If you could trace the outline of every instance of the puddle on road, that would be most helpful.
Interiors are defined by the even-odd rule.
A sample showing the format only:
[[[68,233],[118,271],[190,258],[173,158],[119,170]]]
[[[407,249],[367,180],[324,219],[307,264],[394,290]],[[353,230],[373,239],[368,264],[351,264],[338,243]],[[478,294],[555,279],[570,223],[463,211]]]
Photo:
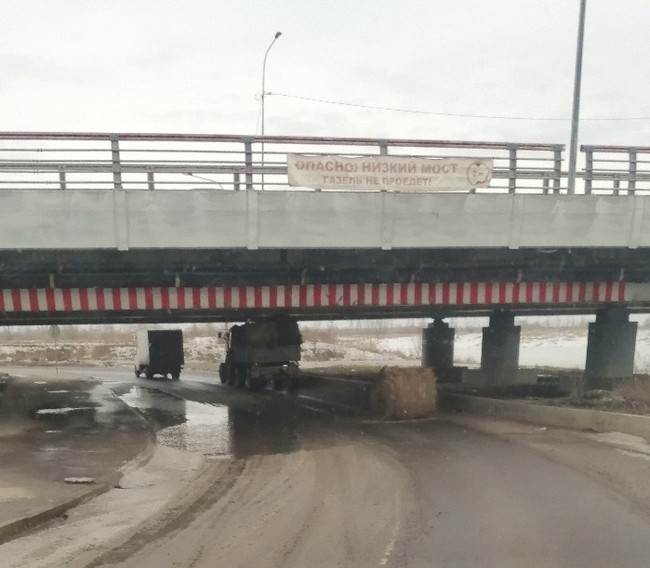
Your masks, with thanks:
[[[32,436],[38,433],[44,437],[33,439],[47,448],[54,446],[46,440],[58,439],[62,432],[83,436],[109,430],[138,431],[142,429],[141,418],[125,405],[138,409],[155,430],[160,444],[217,458],[228,456],[243,458],[253,455],[293,452],[298,448],[296,430],[303,426],[299,419],[282,406],[281,400],[271,398],[250,400],[245,396],[235,405],[189,401],[155,388],[118,383],[119,388],[91,381],[73,381],[62,379],[55,383],[42,381],[45,386],[32,381],[9,381],[0,398],[0,416],[7,425],[13,420]],[[42,450],[45,456],[52,454],[50,450]],[[65,452],[65,448],[59,448],[58,452]]]
[[[296,441],[293,429],[283,424],[287,422],[276,415],[257,412],[246,408],[234,408],[219,404],[201,403],[182,399],[159,390],[145,387],[133,386],[128,392],[120,396],[125,403],[139,410],[155,429],[158,443],[170,447],[214,457],[233,456],[238,458],[258,454],[284,453],[296,450]]]
[[[185,401],[187,421],[182,424],[165,428],[157,433],[158,443],[192,452],[199,452],[207,456],[223,456],[232,454],[228,416],[228,409],[223,406],[215,406],[189,401]]]
[[[156,430],[157,441],[162,445],[193,452],[199,452],[207,456],[225,456],[231,454],[227,406],[206,404],[181,399],[158,390],[135,386],[119,397],[128,405],[139,410]]]
[[[44,433],[59,431],[93,432],[107,428],[121,430],[127,430],[135,426],[141,428],[140,420],[104,385],[90,380],[71,380],[62,378],[55,381],[27,381],[19,379],[8,381],[0,396],[0,415],[5,425],[15,421],[29,420],[28,426],[21,422],[22,426],[34,432],[39,430]]]
[[[207,404],[184,400],[155,389],[134,386],[126,393],[119,397],[130,406],[139,410],[156,430],[157,441],[162,445],[193,452],[199,452],[207,456],[224,456],[232,454],[231,447],[228,408],[222,405]]]
[[[59,408],[45,408],[36,410],[35,414],[38,416],[58,414],[66,414],[76,412],[91,411],[95,411],[95,407],[61,407]]]

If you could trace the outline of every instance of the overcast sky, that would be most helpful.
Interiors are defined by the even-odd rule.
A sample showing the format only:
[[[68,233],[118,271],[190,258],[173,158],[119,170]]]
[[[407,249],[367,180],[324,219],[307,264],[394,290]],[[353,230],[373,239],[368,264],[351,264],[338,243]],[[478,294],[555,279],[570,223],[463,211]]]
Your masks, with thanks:
[[[0,130],[58,130],[69,131],[258,133],[263,54],[278,30],[283,34],[271,50],[267,65],[267,91],[266,114],[266,134],[456,139],[568,143],[575,58],[579,0],[391,0],[265,1],[187,0],[3,0],[0,27]],[[588,0],[584,60],[582,118],[650,117],[650,0]],[[581,124],[580,143],[650,144],[650,120],[585,122]],[[278,94],[439,113],[568,119],[563,121],[495,120],[381,111],[284,98]]]

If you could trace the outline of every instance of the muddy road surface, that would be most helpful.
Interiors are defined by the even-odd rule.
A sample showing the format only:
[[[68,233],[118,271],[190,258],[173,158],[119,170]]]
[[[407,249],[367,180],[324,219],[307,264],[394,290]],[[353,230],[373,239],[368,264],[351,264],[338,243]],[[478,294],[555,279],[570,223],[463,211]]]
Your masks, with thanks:
[[[0,546],[1,567],[197,567],[437,567],[648,566],[650,557],[650,449],[645,442],[459,415],[442,415],[434,419],[402,423],[379,423],[337,414],[310,401],[275,392],[245,393],[220,386],[211,375],[187,372],[179,382],[135,379],[128,370],[79,370],[92,375],[141,415],[156,432],[157,448],[149,464],[126,474],[116,489],[70,511],[66,517]]]

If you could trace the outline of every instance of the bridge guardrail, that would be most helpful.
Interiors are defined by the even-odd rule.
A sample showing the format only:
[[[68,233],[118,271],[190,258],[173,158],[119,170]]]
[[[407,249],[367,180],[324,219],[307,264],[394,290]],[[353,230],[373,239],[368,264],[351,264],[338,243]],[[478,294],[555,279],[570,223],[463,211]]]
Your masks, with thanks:
[[[288,189],[286,154],[293,152],[314,155],[374,156],[387,154],[404,157],[449,158],[465,157],[491,159],[495,162],[490,187],[471,190],[483,193],[566,193],[565,183],[566,173],[561,169],[564,145],[432,140],[312,137],[179,134],[16,132],[0,132],[0,189],[139,189],[146,190],[211,188],[229,190],[257,189],[268,190]],[[307,188],[290,188],[299,192]]]
[[[562,169],[564,145],[463,141],[355,138],[181,134],[18,132],[0,132],[0,189],[67,189],[71,188],[98,189],[184,189],[211,188],[233,190],[252,189],[277,190],[288,189],[286,155],[293,152],[315,155],[374,156],[387,154],[404,157],[453,158],[466,157],[492,159],[495,163],[490,187],[471,190],[483,193],[566,193],[566,172]],[[584,170],[578,174],[584,179],[584,194],[650,194],[650,147],[628,146],[582,145],[585,161]]]
[[[586,194],[608,194],[623,195],[650,194],[650,147],[629,146],[584,145],[580,148],[585,154],[584,186]]]

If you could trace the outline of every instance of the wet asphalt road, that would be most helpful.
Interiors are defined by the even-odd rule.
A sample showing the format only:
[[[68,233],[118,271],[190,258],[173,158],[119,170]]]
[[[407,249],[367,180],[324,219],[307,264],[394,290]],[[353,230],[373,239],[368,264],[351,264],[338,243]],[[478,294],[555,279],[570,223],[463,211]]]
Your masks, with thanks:
[[[454,416],[410,423],[373,423],[313,410],[291,396],[270,392],[250,394],[221,387],[210,375],[186,372],[180,382],[145,381],[113,368],[91,373],[154,425],[160,445],[204,457],[206,464],[176,501],[155,517],[126,531],[121,540],[102,546],[94,534],[95,559],[73,558],[65,566],[179,567],[244,566],[276,567],[385,566],[413,567],[534,566],[650,566],[650,462],[645,451],[627,452],[594,439],[590,434],[541,429],[533,426]],[[48,529],[0,548],[0,562],[12,558],[11,566],[47,566]]]

